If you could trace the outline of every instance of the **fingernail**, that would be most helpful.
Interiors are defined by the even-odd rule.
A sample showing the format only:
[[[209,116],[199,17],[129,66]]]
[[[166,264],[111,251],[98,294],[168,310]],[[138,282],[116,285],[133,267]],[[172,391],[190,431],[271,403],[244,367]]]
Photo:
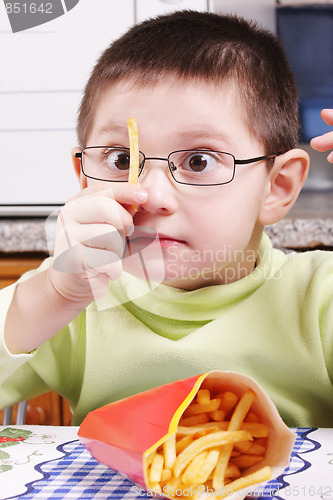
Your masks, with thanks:
[[[148,195],[147,191],[143,190],[137,190],[135,194],[136,200],[137,202],[142,203],[146,201],[148,197]]]

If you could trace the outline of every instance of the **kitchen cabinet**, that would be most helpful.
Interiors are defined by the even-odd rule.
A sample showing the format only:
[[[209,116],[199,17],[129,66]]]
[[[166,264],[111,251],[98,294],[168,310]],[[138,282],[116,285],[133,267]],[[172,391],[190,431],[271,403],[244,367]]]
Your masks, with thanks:
[[[30,270],[39,267],[40,263],[48,256],[43,253],[37,253],[33,253],[13,254],[0,253],[0,289],[1,289],[15,282],[21,275]]]
[[[57,394],[52,391],[48,393],[34,398],[29,401],[27,409],[26,423],[38,425],[70,425],[71,419],[71,413],[68,402]],[[32,269],[37,268],[48,255],[41,253],[32,253],[12,254],[0,253],[0,289],[5,287],[13,283],[24,273]],[[15,422],[16,408],[14,408],[13,424]],[[0,424],[2,421],[2,411],[0,411]]]

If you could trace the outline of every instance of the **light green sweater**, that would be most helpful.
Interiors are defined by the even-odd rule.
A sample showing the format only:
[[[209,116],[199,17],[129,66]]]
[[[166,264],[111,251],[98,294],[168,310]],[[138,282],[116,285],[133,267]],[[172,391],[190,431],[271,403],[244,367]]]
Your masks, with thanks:
[[[238,371],[252,376],[268,393],[278,408],[283,419],[290,426],[333,426],[333,253],[318,251],[300,254],[285,254],[272,248],[269,238],[264,235],[260,248],[260,257],[256,269],[248,276],[232,284],[208,287],[189,292],[162,285],[134,300],[115,306],[117,296],[121,303],[129,286],[129,276],[125,276],[110,285],[108,296],[92,304],[69,325],[31,354],[13,356],[7,351],[3,339],[3,328],[6,312],[11,301],[15,285],[0,292],[0,406],[5,406],[52,389],[69,400],[74,414],[73,424],[78,425],[88,412],[102,405],[153,387],[214,369]]]

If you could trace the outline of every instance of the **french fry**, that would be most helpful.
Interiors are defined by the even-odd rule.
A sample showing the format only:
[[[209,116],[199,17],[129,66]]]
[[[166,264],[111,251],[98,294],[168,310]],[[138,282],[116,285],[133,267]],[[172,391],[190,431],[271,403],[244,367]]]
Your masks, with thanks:
[[[244,418],[244,422],[253,422],[251,423],[259,422],[259,419],[257,415],[251,411],[249,411],[245,419]]]
[[[140,161],[139,158],[138,132],[138,131],[136,118],[130,118],[127,122],[128,131],[130,147],[130,166],[128,182],[132,184],[138,184],[139,166]],[[137,212],[137,206],[132,204],[131,209]]]
[[[248,455],[255,455],[262,456],[265,454],[266,450],[266,446],[253,442],[247,450],[246,453]]]
[[[218,427],[219,430],[227,430],[229,423],[229,421],[221,421],[223,422],[217,421],[210,421],[210,422],[203,424],[202,425],[203,429],[205,427],[214,427],[214,426]]]
[[[177,477],[172,476],[172,477],[166,484],[167,492],[168,490],[171,494],[174,491],[180,490],[183,486],[182,480],[181,477],[175,478]]]
[[[148,468],[151,464],[156,453],[156,449],[154,449],[146,458],[146,467]]]
[[[259,456],[255,455],[241,455],[238,457],[231,458],[231,463],[235,464],[240,469],[246,469],[249,467],[251,467],[262,460],[264,457]]]
[[[139,156],[138,137],[138,133],[137,122],[135,118],[130,118],[127,122],[129,139],[130,145],[130,166],[129,177],[128,181],[133,184],[137,184],[138,180],[139,166]]]
[[[164,442],[163,445],[164,465],[166,469],[172,469],[173,466],[176,459],[176,436],[177,435],[173,434],[167,438]]]
[[[211,473],[214,469],[217,463],[219,456],[220,453],[218,449],[213,449],[208,452],[204,462],[198,472],[197,476],[197,480],[198,484],[205,483],[208,479]]]
[[[244,442],[235,443],[234,448],[234,450],[236,450],[242,453],[247,453],[250,448],[252,444],[252,441],[242,441]]]
[[[267,447],[267,438],[263,437],[259,437],[261,438],[256,438],[255,441],[256,444],[259,444],[265,447],[266,449]]]
[[[188,464],[192,460],[194,456],[210,448],[219,446],[230,443],[251,439],[251,435],[246,431],[220,431],[202,437],[194,441],[177,456],[173,469],[174,477],[179,477],[182,471]]]
[[[233,413],[228,426],[228,431],[234,431],[240,428],[252,404],[255,397],[255,393],[251,390],[247,390],[243,395],[239,401]],[[224,484],[224,479],[229,461],[232,453],[233,447],[232,443],[222,448],[218,462],[216,466],[213,478],[213,489],[221,489]],[[233,393],[229,393],[229,398],[232,399],[230,395]]]
[[[183,451],[187,446],[193,442],[193,436],[196,433],[194,433],[191,435],[187,435],[176,442],[176,455],[177,455]]]
[[[149,478],[150,483],[158,483],[160,482],[162,473],[164,460],[162,455],[158,453],[156,453],[153,459],[150,467]]]
[[[268,435],[268,425],[261,423],[255,423],[243,422],[240,428],[242,430],[248,430],[252,436],[252,437],[257,438],[266,438]],[[223,422],[215,421],[211,421],[209,422],[203,423],[197,426],[203,429],[209,427],[217,427],[221,430],[227,430],[229,425],[229,421],[221,421]],[[183,432],[187,434],[194,432],[191,427],[183,427],[188,430]]]
[[[196,415],[200,415],[200,414],[213,412],[217,410],[219,408],[220,404],[220,399],[214,399],[210,401],[206,404],[197,403],[193,403],[184,411],[183,415],[185,418]]]
[[[210,412],[209,415],[210,418],[215,421],[220,422],[224,421],[225,416],[225,412],[222,410],[217,410]]]
[[[236,407],[230,421],[228,428],[230,431],[239,429],[243,422],[252,404],[255,397],[255,393],[251,390],[247,390],[243,395]]]
[[[244,422],[241,426],[242,431],[243,430],[248,430],[254,438],[264,438],[268,436],[268,429],[267,425],[260,423],[250,423]]]
[[[170,469],[163,469],[162,471],[161,478],[161,482],[165,482],[169,481],[172,477],[172,473]]]
[[[182,482],[186,484],[197,485],[201,483],[198,479],[198,473],[201,468],[203,465],[207,457],[208,453],[207,451],[203,451],[194,457],[192,461],[189,464],[182,476]]]
[[[161,487],[159,483],[151,483],[150,488],[155,494],[160,493],[162,492]]]
[[[226,416],[236,404],[238,400],[238,399],[237,395],[231,392],[227,391],[226,392],[219,395],[216,397],[221,399],[220,409],[225,411]]]
[[[245,469],[254,465],[262,460],[263,458],[262,456],[250,455],[246,455],[244,454],[237,457],[231,458],[231,463],[233,463],[240,469]]]
[[[222,429],[219,422],[209,422],[206,424],[190,426],[186,426],[178,425],[177,431],[177,435],[180,436],[189,436],[198,435],[197,437],[199,437],[199,433],[204,433],[201,435],[203,435],[210,432],[214,432],[220,430],[227,430],[227,425],[224,425]]]
[[[271,477],[271,470],[269,466],[264,467],[255,472],[246,476],[243,476],[229,483],[228,482],[228,487],[226,493],[222,495],[217,497],[217,500],[220,500],[228,496],[228,491],[234,492],[252,485],[261,482],[269,480]]]
[[[232,452],[233,448],[233,444],[228,444],[222,448],[220,454],[214,473],[213,478],[212,485],[215,490],[220,490],[223,486],[227,468]]]
[[[265,467],[253,473],[246,475],[246,470],[263,460],[267,449],[269,429],[251,409],[256,394],[251,390],[246,390],[241,397],[229,391],[217,395],[206,387],[199,390],[196,396],[183,413],[178,425],[176,433],[170,435],[157,450],[153,451],[146,459],[147,474],[150,488],[152,486],[163,493],[167,488],[168,496],[176,500],[186,497],[197,500],[221,500],[227,496],[223,491],[235,491],[271,478],[270,467]],[[217,490],[224,493],[217,497]],[[228,416],[229,420],[225,422],[224,417]],[[210,493],[202,493],[207,489]]]
[[[197,403],[204,405],[208,404],[210,401],[210,391],[207,389],[200,389],[197,394],[196,401],[197,399]]]
[[[209,417],[207,413],[203,413],[201,414],[187,417],[180,420],[180,425],[185,426],[190,426],[203,424],[209,422]]]
[[[226,478],[237,478],[241,477],[241,473],[239,469],[236,464],[232,463],[229,462],[228,466],[227,467],[226,472],[225,474]]]

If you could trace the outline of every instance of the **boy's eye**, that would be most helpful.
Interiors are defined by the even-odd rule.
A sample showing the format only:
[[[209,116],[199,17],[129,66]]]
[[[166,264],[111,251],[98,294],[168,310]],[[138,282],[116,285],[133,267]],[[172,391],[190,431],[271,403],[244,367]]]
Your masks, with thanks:
[[[128,151],[120,150],[109,150],[104,153],[105,160],[109,168],[113,169],[124,170],[129,170],[130,164],[130,156]]]
[[[190,168],[194,171],[200,171],[204,170],[207,166],[208,163],[207,158],[206,158],[202,155],[198,155],[200,154],[193,156],[190,158],[188,163]]]
[[[218,167],[219,163],[218,158],[215,158],[213,154],[198,152],[184,159],[181,163],[181,168],[190,172],[198,172],[209,171]]]

